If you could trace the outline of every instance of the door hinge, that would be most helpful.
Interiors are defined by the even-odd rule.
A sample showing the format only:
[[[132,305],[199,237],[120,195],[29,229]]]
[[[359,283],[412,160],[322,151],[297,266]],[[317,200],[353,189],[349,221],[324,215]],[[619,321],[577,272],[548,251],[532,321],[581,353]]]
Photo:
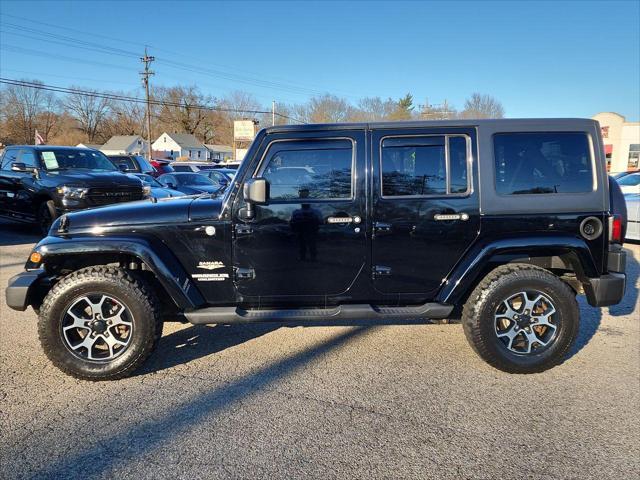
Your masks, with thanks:
[[[251,280],[255,279],[255,270],[252,268],[244,268],[236,267],[235,270],[235,279],[238,280]]]
[[[391,267],[378,265],[374,265],[372,271],[373,277],[376,278],[387,276],[391,276]]]
[[[241,224],[237,224],[235,228],[236,235],[245,235],[252,234],[253,232],[253,228],[249,225]]]

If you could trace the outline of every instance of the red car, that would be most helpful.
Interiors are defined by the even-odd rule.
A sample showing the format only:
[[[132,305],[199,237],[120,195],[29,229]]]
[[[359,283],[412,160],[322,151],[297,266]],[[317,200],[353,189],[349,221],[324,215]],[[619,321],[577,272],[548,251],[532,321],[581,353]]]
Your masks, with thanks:
[[[158,177],[161,175],[168,173],[171,173],[175,170],[170,166],[170,161],[161,159],[152,159],[150,163],[155,168],[155,172],[150,174],[154,177]]]

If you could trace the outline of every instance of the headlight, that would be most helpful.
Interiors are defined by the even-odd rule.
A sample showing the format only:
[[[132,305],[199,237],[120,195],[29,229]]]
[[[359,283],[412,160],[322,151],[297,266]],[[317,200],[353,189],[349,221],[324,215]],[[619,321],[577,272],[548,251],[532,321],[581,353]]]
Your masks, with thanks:
[[[151,187],[147,185],[148,186],[143,186],[143,193],[145,196],[149,196],[151,193]]]
[[[64,185],[56,188],[57,193],[64,196],[65,198],[74,199],[79,199],[83,198],[87,194],[89,189],[84,187],[78,187],[72,186]]]

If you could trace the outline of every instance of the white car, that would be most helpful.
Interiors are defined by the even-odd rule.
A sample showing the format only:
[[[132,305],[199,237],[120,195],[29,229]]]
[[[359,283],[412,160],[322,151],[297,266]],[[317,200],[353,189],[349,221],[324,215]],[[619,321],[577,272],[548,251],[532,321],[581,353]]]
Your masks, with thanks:
[[[625,197],[627,208],[628,221],[625,239],[640,241],[640,194],[627,194]]]
[[[640,172],[636,172],[621,177],[616,179],[621,188],[622,192],[625,194],[640,194]]]

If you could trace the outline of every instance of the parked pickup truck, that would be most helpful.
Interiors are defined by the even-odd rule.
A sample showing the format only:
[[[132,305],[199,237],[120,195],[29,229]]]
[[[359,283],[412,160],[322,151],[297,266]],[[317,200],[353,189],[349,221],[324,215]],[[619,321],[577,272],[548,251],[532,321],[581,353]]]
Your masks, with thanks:
[[[137,200],[149,194],[150,189],[143,186],[140,180],[120,172],[112,162],[102,153],[93,149],[44,145],[40,146],[8,146],[0,160],[0,217],[8,218],[13,220],[38,224],[43,234],[48,232],[52,222],[60,215],[71,211],[109,204]]]
[[[625,204],[617,184],[609,182],[598,122],[580,119],[526,119],[286,126],[270,127],[258,133],[230,186],[222,196],[202,195],[155,202],[136,202],[62,215],[32,252],[22,273],[10,280],[6,293],[7,305],[20,311],[32,306],[39,314],[39,334],[45,354],[64,372],[90,381],[125,377],[142,364],[156,346],[165,320],[227,324],[273,320],[300,323],[363,320],[446,319],[460,314],[467,339],[481,357],[495,367],[513,373],[540,372],[561,362],[575,341],[580,324],[576,294],[585,294],[590,305],[598,307],[619,303],[625,291]]]

